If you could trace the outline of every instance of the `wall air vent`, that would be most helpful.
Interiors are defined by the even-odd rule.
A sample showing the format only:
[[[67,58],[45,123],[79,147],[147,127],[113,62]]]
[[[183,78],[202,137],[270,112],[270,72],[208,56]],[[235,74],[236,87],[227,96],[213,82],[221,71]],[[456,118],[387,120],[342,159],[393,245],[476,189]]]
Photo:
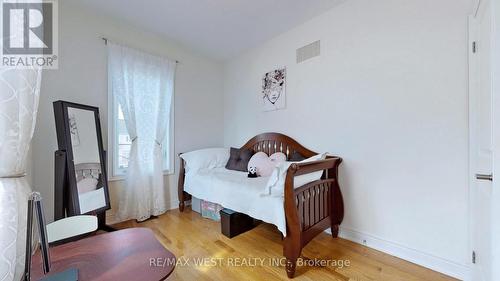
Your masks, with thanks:
[[[296,50],[296,57],[297,63],[300,63],[307,60],[320,55],[320,42],[319,40],[312,43],[302,47]]]

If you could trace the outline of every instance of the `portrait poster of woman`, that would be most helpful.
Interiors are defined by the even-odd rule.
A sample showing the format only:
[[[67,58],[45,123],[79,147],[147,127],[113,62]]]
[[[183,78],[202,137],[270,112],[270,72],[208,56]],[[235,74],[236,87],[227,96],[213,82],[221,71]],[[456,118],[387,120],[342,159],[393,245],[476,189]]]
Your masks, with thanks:
[[[277,110],[285,108],[286,96],[286,68],[280,68],[275,70],[265,73],[262,79],[262,89],[263,111],[270,111]]]

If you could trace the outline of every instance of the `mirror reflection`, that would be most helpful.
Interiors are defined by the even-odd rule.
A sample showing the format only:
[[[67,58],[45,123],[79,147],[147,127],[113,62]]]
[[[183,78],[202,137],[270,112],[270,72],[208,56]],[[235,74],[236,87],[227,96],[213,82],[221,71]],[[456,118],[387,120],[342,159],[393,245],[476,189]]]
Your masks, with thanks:
[[[102,165],[100,161],[97,131],[94,111],[69,107],[68,112],[69,126],[71,137],[71,143],[73,154],[73,159],[75,170],[80,210],[82,214],[102,208],[106,206],[103,178],[101,170]]]

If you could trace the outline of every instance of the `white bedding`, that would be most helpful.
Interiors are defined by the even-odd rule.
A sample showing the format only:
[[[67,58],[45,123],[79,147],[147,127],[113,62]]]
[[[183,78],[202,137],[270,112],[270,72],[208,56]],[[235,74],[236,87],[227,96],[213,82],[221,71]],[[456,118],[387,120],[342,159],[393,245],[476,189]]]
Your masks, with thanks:
[[[286,236],[286,222],[284,208],[284,199],[280,196],[263,196],[266,192],[269,177],[248,178],[246,172],[242,172],[225,169],[224,167],[212,168],[214,169],[207,168],[186,172],[184,187],[185,191],[198,198],[219,204],[226,208],[246,214],[256,219],[276,225],[279,230]]]

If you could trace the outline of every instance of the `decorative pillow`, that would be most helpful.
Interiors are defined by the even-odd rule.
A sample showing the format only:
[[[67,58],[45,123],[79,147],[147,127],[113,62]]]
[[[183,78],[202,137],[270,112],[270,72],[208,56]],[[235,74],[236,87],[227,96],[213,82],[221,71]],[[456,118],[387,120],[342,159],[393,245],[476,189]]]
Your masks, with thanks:
[[[254,153],[253,150],[247,149],[239,149],[231,147],[230,151],[230,155],[229,159],[226,164],[225,168],[231,170],[246,172],[247,172],[247,169],[248,163],[250,159]]]
[[[256,171],[256,175],[261,176],[262,171],[267,169],[272,164],[269,159],[267,155],[263,152],[257,152],[252,156],[247,165],[247,170],[250,171],[253,167]]]
[[[193,151],[181,154],[180,156],[185,162],[185,168],[186,172],[192,171],[196,171],[202,168],[209,168],[211,169],[219,167],[223,167],[227,162],[229,158],[229,148],[207,148]]]
[[[275,153],[268,157],[264,152],[258,152],[253,155],[248,163],[248,172],[252,167],[256,168],[257,175],[260,176],[266,177],[271,175],[275,167],[281,163],[286,162],[286,154],[279,152]]]
[[[268,157],[275,165],[276,166],[281,163],[286,161],[287,159],[286,155],[284,153],[280,152],[277,152]]]
[[[306,159],[307,158],[303,156],[303,155],[296,151],[294,151],[290,156],[288,160],[289,161],[295,162],[302,161]]]

